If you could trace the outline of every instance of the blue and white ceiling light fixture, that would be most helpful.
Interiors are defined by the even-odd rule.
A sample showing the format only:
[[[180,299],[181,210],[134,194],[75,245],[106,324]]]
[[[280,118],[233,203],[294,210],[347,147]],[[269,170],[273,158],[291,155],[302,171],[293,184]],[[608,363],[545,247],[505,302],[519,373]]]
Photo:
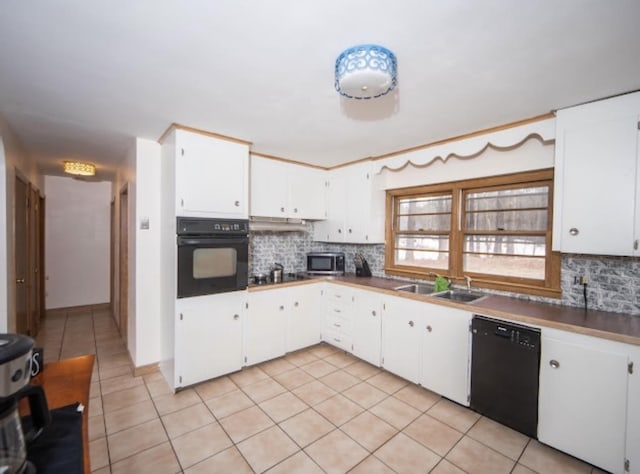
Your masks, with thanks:
[[[343,96],[355,99],[368,99],[380,97],[392,91],[397,86],[397,61],[395,56],[390,50],[378,45],[367,44],[355,46],[347,49],[338,56],[335,66],[335,88]]]

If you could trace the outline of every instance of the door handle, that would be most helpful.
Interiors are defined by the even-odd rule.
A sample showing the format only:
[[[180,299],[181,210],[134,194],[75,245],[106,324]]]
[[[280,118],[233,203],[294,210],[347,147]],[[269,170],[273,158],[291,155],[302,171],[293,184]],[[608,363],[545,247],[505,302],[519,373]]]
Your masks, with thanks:
[[[25,283],[25,279],[23,278],[19,279],[16,279],[16,283],[19,284],[23,284]]]

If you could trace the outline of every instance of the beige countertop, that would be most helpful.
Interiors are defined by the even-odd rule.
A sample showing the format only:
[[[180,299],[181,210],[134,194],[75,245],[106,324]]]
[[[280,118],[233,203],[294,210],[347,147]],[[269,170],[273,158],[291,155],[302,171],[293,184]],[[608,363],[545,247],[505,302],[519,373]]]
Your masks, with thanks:
[[[460,303],[425,295],[420,295],[394,290],[394,288],[410,282],[400,280],[374,277],[356,277],[352,274],[340,277],[321,277],[272,285],[251,286],[250,291],[278,288],[316,282],[320,280],[371,290],[377,290],[386,294],[468,310],[476,314],[491,316],[542,327],[549,327],[636,345],[640,345],[640,317],[616,313],[584,309],[523,300],[516,298],[493,295],[489,295],[470,303]]]

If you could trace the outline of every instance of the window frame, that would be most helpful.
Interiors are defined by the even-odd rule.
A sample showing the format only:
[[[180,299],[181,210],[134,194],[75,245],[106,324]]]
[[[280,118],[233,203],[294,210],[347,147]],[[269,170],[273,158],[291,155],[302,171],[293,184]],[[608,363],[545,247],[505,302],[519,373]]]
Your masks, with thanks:
[[[463,284],[466,276],[472,278],[472,287],[491,289],[557,298],[561,296],[560,285],[560,253],[552,251],[553,199],[553,183],[554,169],[541,170],[494,176],[403,188],[386,190],[386,213],[385,234],[386,238],[385,255],[385,273],[391,275],[431,280],[434,273],[448,277],[456,283]],[[529,232],[525,235],[545,235],[545,280],[518,277],[495,275],[463,271],[464,241],[465,235],[473,235],[473,232],[465,234],[465,197],[469,193],[518,187],[526,187],[540,185],[548,186],[548,210],[546,231]],[[452,198],[451,221],[451,229],[449,233],[449,269],[442,269],[395,264],[396,235],[403,233],[396,230],[398,203],[399,199],[450,193]]]

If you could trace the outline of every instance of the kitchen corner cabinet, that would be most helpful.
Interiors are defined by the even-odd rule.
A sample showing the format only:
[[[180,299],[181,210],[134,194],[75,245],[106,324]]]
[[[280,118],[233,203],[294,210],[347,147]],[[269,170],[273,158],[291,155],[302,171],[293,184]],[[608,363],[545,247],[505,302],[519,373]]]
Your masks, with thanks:
[[[163,148],[175,164],[175,201],[176,215],[181,216],[231,218],[246,219],[248,215],[248,173],[249,143],[217,138],[206,135],[178,129],[174,129],[163,144]]]
[[[384,299],[382,317],[382,367],[391,372],[414,383],[419,383],[421,379],[422,332],[424,307],[425,303],[399,297],[389,297]]]
[[[553,249],[561,252],[608,255],[640,256],[640,91],[609,99],[557,111],[556,130],[554,195]]]
[[[327,183],[327,219],[314,224],[314,241],[357,243],[384,243],[385,192],[379,187],[370,162],[364,162],[330,171]]]
[[[638,376],[630,364],[637,365],[638,347],[577,334],[542,328],[542,338],[540,372],[538,437],[540,441],[613,473],[624,473],[626,460],[630,460],[631,472],[637,472],[640,467],[640,447],[638,435],[640,397],[638,393]]]
[[[247,293],[243,291],[180,299],[176,300],[175,341],[175,375],[174,388],[184,387],[239,370],[242,366],[242,344],[243,324]]]
[[[465,406],[469,406],[470,380],[470,354],[471,340],[470,325],[472,317],[471,313],[450,307],[428,304],[425,308],[421,327],[422,337],[422,370],[420,384],[424,387]]]
[[[251,166],[250,179],[251,198],[250,215],[258,217],[275,217],[317,220],[326,218],[325,197],[325,170],[257,156],[251,156]]]
[[[382,302],[380,294],[375,292],[363,290],[354,289],[352,293],[353,299],[353,326],[352,353],[359,358],[379,368],[381,363]]]
[[[286,291],[289,307],[287,322],[286,345],[287,353],[314,345],[320,342],[321,326],[321,292],[322,285],[315,284],[290,287]]]
[[[244,365],[252,365],[279,357],[286,353],[287,313],[290,309],[287,287],[278,289],[250,292],[244,343],[245,350]]]

